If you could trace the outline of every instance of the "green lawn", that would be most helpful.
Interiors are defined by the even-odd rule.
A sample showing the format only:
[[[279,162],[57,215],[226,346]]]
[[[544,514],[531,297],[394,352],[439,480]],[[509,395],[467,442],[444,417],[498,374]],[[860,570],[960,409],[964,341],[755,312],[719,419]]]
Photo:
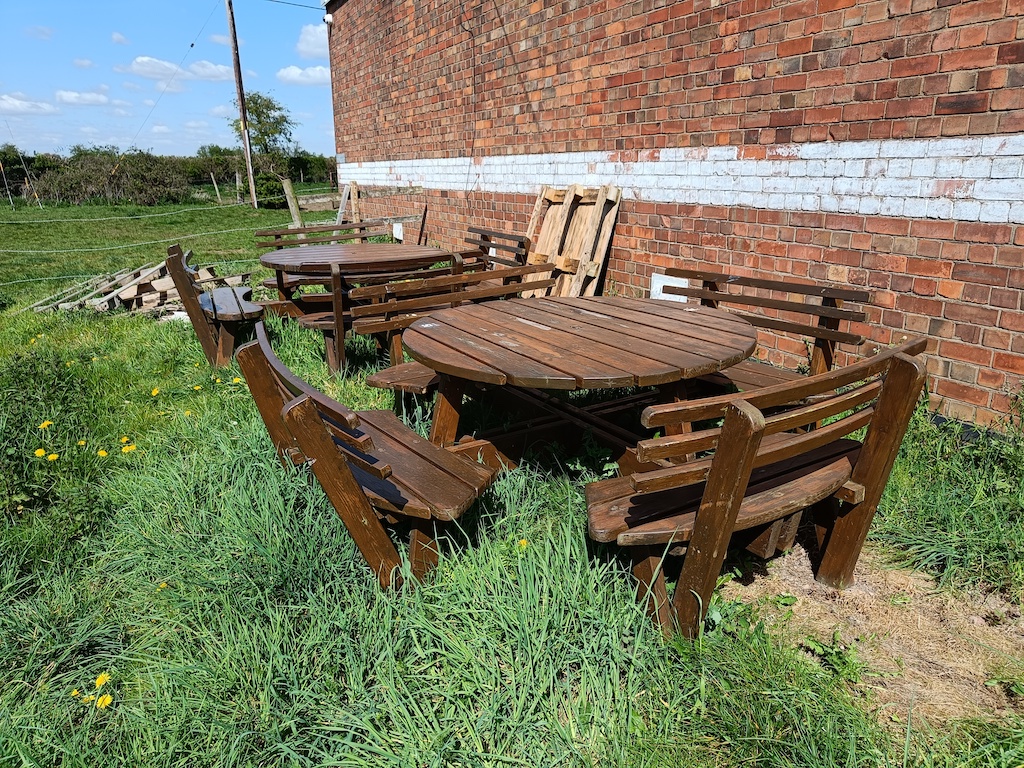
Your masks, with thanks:
[[[821,663],[759,623],[755,608],[718,601],[715,625],[696,643],[664,643],[636,603],[628,574],[607,553],[587,547],[582,486],[602,471],[602,457],[592,453],[522,467],[500,479],[448,545],[436,574],[414,591],[381,592],[324,497],[305,472],[281,467],[237,368],[211,371],[188,324],[89,311],[43,315],[18,310],[62,287],[60,276],[93,274],[158,260],[176,238],[195,251],[199,262],[249,269],[257,265],[251,230],[287,222],[287,212],[229,208],[172,213],[174,209],[80,208],[23,209],[0,217],[0,507],[0,765],[7,766],[420,766],[880,766],[1017,766],[1024,763],[1024,720],[946,722],[895,733],[872,714],[869,688],[855,685],[838,665]],[[1023,443],[1019,438],[967,448],[952,431],[935,427],[918,414],[873,535],[893,556],[933,571],[952,589],[986,584],[1021,600]],[[369,366],[344,379],[329,376],[316,335],[274,323],[275,346],[296,372],[355,408],[390,407],[389,395],[361,385]]]

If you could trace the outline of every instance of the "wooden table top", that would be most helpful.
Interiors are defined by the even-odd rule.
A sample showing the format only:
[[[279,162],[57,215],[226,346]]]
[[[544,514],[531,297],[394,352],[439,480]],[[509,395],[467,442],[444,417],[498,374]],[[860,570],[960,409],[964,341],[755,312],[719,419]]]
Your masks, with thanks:
[[[679,302],[615,297],[582,298],[535,298],[468,304],[436,312],[413,323],[403,334],[403,344],[412,357],[440,373],[477,382],[563,390],[657,385],[713,373],[746,359],[755,350],[757,330],[744,320],[724,311]]]
[[[264,266],[277,271],[300,274],[325,274],[330,272],[332,265],[339,264],[345,273],[386,271],[390,270],[428,266],[444,259],[448,253],[434,247],[387,243],[340,243],[291,247],[271,251],[262,255],[259,259]]]

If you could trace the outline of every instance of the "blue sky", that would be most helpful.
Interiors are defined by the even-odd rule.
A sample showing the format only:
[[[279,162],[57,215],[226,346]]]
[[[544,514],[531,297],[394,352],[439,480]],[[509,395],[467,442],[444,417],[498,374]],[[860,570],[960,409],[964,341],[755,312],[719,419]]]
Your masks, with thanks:
[[[203,144],[238,146],[228,121],[237,115],[233,102],[236,95],[224,0],[173,0],[159,4],[150,0],[84,2],[80,0],[0,0],[0,144],[13,143],[25,152],[67,152],[72,145],[134,147],[160,154],[191,155]],[[268,0],[233,0],[245,90],[269,94],[285,107],[297,125],[293,138],[307,151],[334,156],[334,145],[326,30],[319,0],[289,0],[290,4]]]

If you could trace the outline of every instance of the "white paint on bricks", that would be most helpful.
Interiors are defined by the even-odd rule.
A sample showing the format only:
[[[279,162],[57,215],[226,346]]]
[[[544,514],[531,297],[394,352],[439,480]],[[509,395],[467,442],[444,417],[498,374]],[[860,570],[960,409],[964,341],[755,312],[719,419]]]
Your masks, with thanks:
[[[338,164],[339,178],[370,186],[418,186],[437,190],[535,195],[543,185],[562,187],[575,183],[591,186],[612,184],[622,188],[624,197],[653,202],[731,206],[740,205],[779,210],[828,211],[1006,223],[1024,223],[1024,134],[1004,136],[838,142],[752,147],[676,148],[636,153],[592,152],[450,158],[427,158]],[[767,157],[753,156],[765,149]]]

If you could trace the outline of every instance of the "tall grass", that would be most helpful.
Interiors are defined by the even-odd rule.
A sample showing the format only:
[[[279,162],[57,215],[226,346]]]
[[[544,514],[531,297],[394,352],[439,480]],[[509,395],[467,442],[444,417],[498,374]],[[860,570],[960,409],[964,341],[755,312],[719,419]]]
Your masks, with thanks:
[[[321,491],[305,470],[280,465],[237,369],[209,370],[189,325],[89,312],[42,316],[0,312],[0,461],[4,461],[0,565],[0,766],[261,766],[378,765],[734,766],[1019,766],[1024,729],[1020,720],[957,723],[936,731],[914,730],[908,739],[883,729],[844,678],[771,634],[744,605],[715,602],[716,625],[696,643],[664,643],[634,599],[632,581],[616,559],[587,545],[581,485],[602,467],[577,456],[545,469],[529,464],[502,477],[445,540],[439,569],[415,590],[380,591]],[[388,395],[361,386],[362,375],[373,367],[367,349],[353,349],[354,375],[333,378],[322,363],[320,338],[293,325],[273,328],[279,354],[301,375],[356,408],[389,407]],[[878,531],[885,536],[922,507],[913,485],[933,437],[925,430],[909,443]],[[35,274],[102,267],[83,258],[78,264],[34,264]],[[37,233],[20,230],[7,246],[36,242]],[[232,235],[208,248],[210,253],[232,251]],[[0,282],[11,277],[11,262],[0,252]],[[964,526],[990,519],[964,516]],[[950,488],[965,481],[950,471]]]

